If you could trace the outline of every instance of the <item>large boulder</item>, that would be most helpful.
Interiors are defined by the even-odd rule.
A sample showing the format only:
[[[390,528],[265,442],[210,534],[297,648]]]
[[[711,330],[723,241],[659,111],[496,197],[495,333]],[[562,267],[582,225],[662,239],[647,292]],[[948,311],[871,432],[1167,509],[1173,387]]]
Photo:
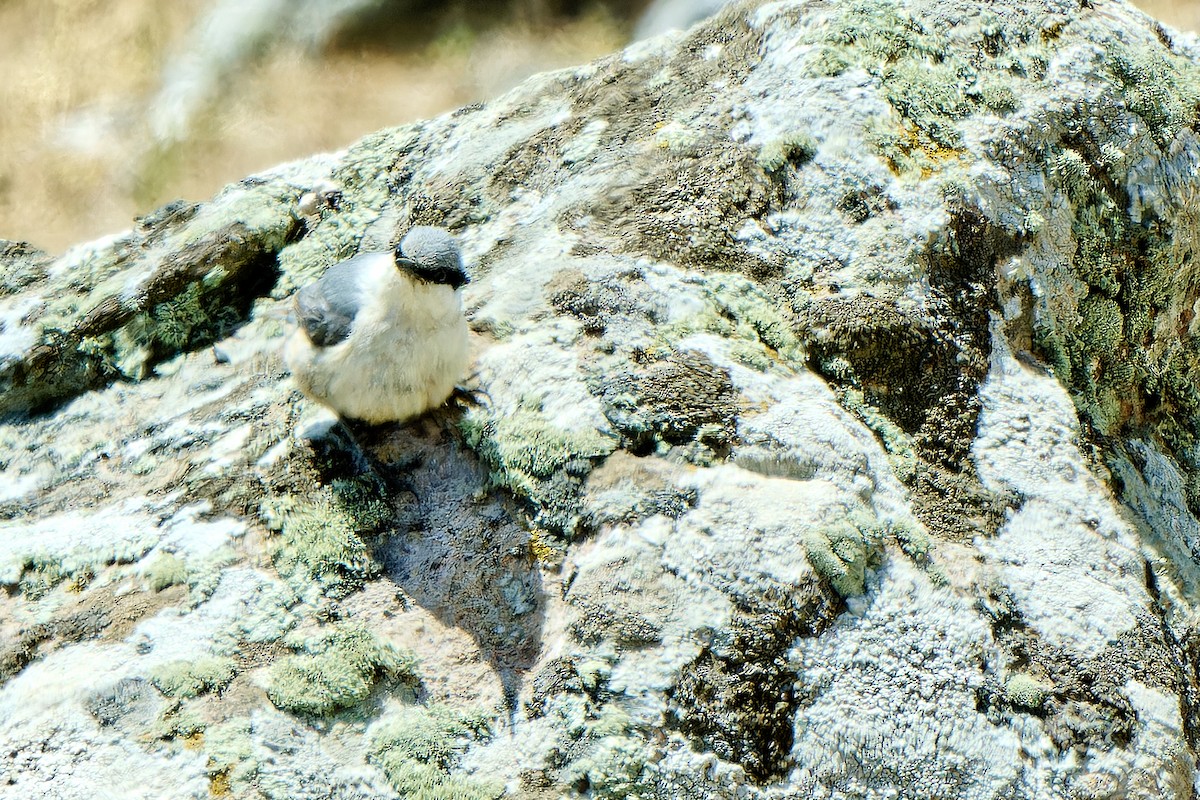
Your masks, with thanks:
[[[1200,697],[1195,611],[1200,578],[1200,401],[1196,331],[1200,301],[1200,49],[1120,1],[798,0],[733,6],[684,36],[651,40],[582,68],[540,76],[486,105],[369,136],[346,150],[253,175],[202,204],[175,203],[140,220],[133,230],[50,257],[13,243],[0,249],[0,582],[0,793],[7,797],[153,797],[1030,798],[1193,798]],[[293,291],[351,253],[388,247],[413,224],[444,225],[459,234],[475,281],[466,290],[477,355],[468,394],[419,422],[346,431],[292,390],[278,356]]]

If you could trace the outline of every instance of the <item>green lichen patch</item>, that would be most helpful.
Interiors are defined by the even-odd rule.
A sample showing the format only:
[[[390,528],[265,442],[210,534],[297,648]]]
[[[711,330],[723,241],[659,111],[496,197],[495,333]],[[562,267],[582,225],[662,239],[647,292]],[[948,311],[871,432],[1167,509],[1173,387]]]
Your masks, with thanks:
[[[866,569],[878,562],[887,530],[878,518],[864,512],[854,512],[843,518],[836,519],[821,527],[807,530],[800,540],[811,566],[822,577],[827,580],[843,598],[863,593]]]
[[[556,427],[538,412],[523,410],[497,422],[494,435],[489,440],[494,448],[494,459],[504,471],[509,488],[529,490],[537,480],[548,478],[570,461],[603,458],[616,448],[612,439],[594,431],[572,432]]]
[[[268,678],[267,695],[278,708],[297,714],[321,717],[362,704],[382,679],[413,686],[418,683],[415,658],[410,654],[381,641],[364,628],[342,626],[303,642],[300,653],[283,658],[271,667]]]
[[[709,308],[695,319],[682,323],[671,332],[671,336],[683,336],[689,328],[716,333],[735,342],[764,347],[770,359],[780,361],[786,366],[797,366],[806,362],[806,354],[795,332],[795,323],[782,309],[787,307],[754,282],[740,276],[723,274],[706,277],[702,289]]]
[[[148,549],[145,541],[120,541],[107,548],[101,547],[95,550],[80,548],[69,553],[34,552],[23,555],[16,564],[16,586],[28,600],[39,600],[60,585],[69,593],[78,593],[86,589],[100,571],[109,566],[133,563]]]
[[[32,555],[25,558],[21,568],[18,586],[23,595],[30,601],[37,601],[44,597],[71,574],[65,570],[60,560],[50,556]]]
[[[595,462],[606,457],[616,449],[618,442],[613,438],[593,429],[573,431],[558,427],[539,409],[522,407],[513,413],[503,416],[492,416],[473,408],[460,423],[466,441],[493,470],[491,479],[534,506],[536,523],[569,538],[579,525],[579,500],[582,484]]]
[[[255,755],[251,720],[244,717],[237,717],[209,727],[205,730],[204,749],[208,757],[207,770],[213,783],[227,789],[240,788],[252,780],[260,767]]]
[[[1200,109],[1200,68],[1190,59],[1176,55],[1164,49],[1131,48],[1119,43],[1114,43],[1106,63],[1121,86],[1129,110],[1140,116],[1147,124],[1157,144],[1164,148],[1180,130],[1196,123]]]
[[[378,573],[379,568],[368,542],[394,522],[394,516],[384,488],[369,476],[335,480],[304,495],[296,494],[275,496],[263,501],[259,512],[270,529],[279,531],[272,543],[271,554],[277,569],[294,580],[316,581],[329,596],[342,597],[356,590]]]
[[[1200,290],[1196,275],[1194,243],[1200,235],[1194,200],[1200,193],[1192,183],[1165,185],[1164,220],[1133,220],[1129,215],[1129,202],[1117,171],[1121,162],[1083,136],[1068,135],[1053,160],[1050,175],[1072,202],[1073,272],[1086,286],[1075,307],[1053,319],[1043,314],[1033,326],[1034,351],[1054,368],[1057,377],[1067,386],[1085,424],[1100,435],[1111,436],[1131,424],[1153,431],[1184,463],[1194,468],[1190,454],[1200,437],[1200,352],[1190,327]]]
[[[153,669],[149,676],[150,682],[166,695],[178,698],[189,698],[210,692],[219,691],[229,684],[236,674],[236,663],[234,659],[220,656],[206,656],[191,660],[184,660],[169,662]]]
[[[187,584],[188,572],[185,562],[176,555],[169,553],[160,553],[146,568],[144,575],[151,590],[157,592],[175,585]]]
[[[90,353],[107,357],[122,376],[135,380],[146,378],[153,366],[171,355],[217,340],[239,323],[248,309],[234,305],[235,298],[224,293],[220,297],[207,293],[198,282],[191,284],[172,300],[158,304],[148,311],[138,314],[125,325],[108,336],[90,337],[84,342]]]
[[[789,313],[788,298],[774,296],[769,290],[744,276],[726,273],[715,273],[689,281],[705,302],[698,312],[668,324],[659,325],[657,331],[663,346],[645,354],[635,354],[643,361],[661,357],[659,351],[673,348],[673,343],[697,333],[715,334],[729,341],[729,356],[743,365],[761,372],[769,372],[778,365],[791,370],[806,364],[807,356],[803,343],[795,331],[796,323]],[[796,305],[802,305],[807,297],[791,298]]]
[[[765,142],[760,148],[757,160],[761,169],[768,174],[777,173],[789,166],[799,168],[811,160],[817,152],[817,142],[810,134],[800,132],[778,137]]]
[[[1021,82],[1042,77],[1046,68],[1045,48],[1032,24],[1024,25],[1010,21],[1001,26],[987,19],[969,19],[957,35],[973,42],[974,47],[953,46],[945,31],[936,30],[894,0],[863,0],[841,4],[831,19],[810,37],[814,47],[808,66],[813,76],[833,76],[857,66],[877,80],[882,94],[896,112],[896,119],[878,119],[867,133],[881,155],[897,173],[917,172],[925,175],[965,155],[959,123],[977,113],[1007,114],[1020,107]]]
[[[892,470],[902,482],[910,483],[917,477],[918,459],[913,438],[890,418],[868,403],[862,391],[858,389],[847,387],[838,392],[838,400],[842,406],[856,415],[879,439],[888,455]]]
[[[176,700],[167,704],[152,726],[149,733],[153,738],[166,740],[194,738],[206,729],[206,723],[197,711],[188,704]]]
[[[1012,705],[1019,708],[1035,710],[1040,709],[1048,693],[1054,689],[1052,684],[1042,681],[1026,673],[1018,673],[1011,676],[1005,683],[1004,691],[1006,697]]]
[[[471,742],[488,738],[490,733],[483,715],[468,715],[445,706],[424,706],[407,706],[373,726],[368,747],[368,760],[382,770],[391,784],[402,796],[430,800],[493,800],[504,794],[503,786],[452,773],[461,754]]]
[[[928,565],[934,541],[917,525],[902,521],[888,526],[888,533],[896,542],[904,554],[919,565],[924,566]]]

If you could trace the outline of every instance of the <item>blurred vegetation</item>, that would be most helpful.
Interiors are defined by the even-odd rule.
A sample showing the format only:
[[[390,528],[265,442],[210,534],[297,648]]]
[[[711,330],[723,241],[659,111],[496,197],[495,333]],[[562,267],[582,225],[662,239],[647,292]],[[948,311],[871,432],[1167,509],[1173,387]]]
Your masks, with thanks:
[[[414,0],[405,14],[388,4],[342,28],[320,48],[284,39],[272,40],[222,82],[219,95],[189,121],[185,136],[165,142],[151,136],[150,112],[170,66],[188,55],[189,43],[202,29],[215,0],[6,0],[0,3],[0,60],[5,76],[0,92],[0,239],[23,240],[52,252],[129,226],[131,219],[175,198],[204,199],[228,182],[287,160],[344,147],[370,131],[437,114],[494,96],[535,72],[582,63],[622,47],[647,0]],[[1137,5],[1177,28],[1200,29],[1200,1],[1142,0]]]
[[[319,50],[282,39],[271,43],[222,84],[219,96],[191,120],[185,138],[157,143],[150,132],[149,110],[172,62],[188,55],[189,41],[205,23],[214,0],[103,0],[8,0],[0,3],[0,58],[6,78],[0,91],[0,239],[26,241],[51,252],[129,227],[132,219],[176,198],[204,199],[226,183],[287,160],[342,148],[371,131],[434,115],[495,95],[537,72],[586,62],[625,44],[635,2],[573,2],[569,0],[508,0],[501,2],[415,3],[426,8],[403,16],[385,9],[341,30]]]

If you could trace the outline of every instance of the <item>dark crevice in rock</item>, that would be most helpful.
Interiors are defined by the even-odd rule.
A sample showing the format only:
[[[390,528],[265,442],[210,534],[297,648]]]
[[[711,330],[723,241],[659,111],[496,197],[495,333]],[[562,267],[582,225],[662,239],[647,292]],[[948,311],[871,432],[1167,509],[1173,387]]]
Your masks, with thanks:
[[[1031,714],[1042,719],[1047,733],[1058,749],[1129,747],[1138,726],[1137,712],[1125,694],[1125,687],[1131,679],[1180,696],[1182,705],[1192,702],[1184,663],[1172,654],[1180,651],[1160,620],[1148,614],[1140,615],[1135,626],[1098,655],[1089,658],[1062,647],[1048,644],[1021,617],[1011,598],[993,595],[984,602],[996,642],[1007,656],[1003,665],[982,664],[987,677],[976,693],[976,708],[994,724],[1003,725],[1006,716],[1015,713]],[[1001,665],[1006,675],[1035,675],[1045,687],[1044,696],[1031,704],[990,672]]]
[[[764,784],[786,773],[793,742],[795,716],[801,702],[794,689],[798,674],[787,656],[797,639],[821,635],[844,608],[844,602],[827,584],[813,577],[804,585],[795,587],[789,597],[765,598],[754,604],[740,602],[728,627],[728,640],[706,647],[694,661],[684,667],[675,686],[667,693],[670,704],[667,724],[694,738],[700,747],[741,765],[753,780]]]
[[[607,418],[625,439],[622,446],[635,455],[648,455],[660,444],[671,446],[701,446],[719,458],[726,458],[736,436],[738,405],[738,394],[731,381],[729,373],[698,351],[674,352],[645,368],[606,375],[592,390],[603,401]]]
[[[994,532],[1002,521],[1007,498],[995,497],[980,485],[970,454],[981,406],[978,391],[987,374],[991,352],[990,313],[997,305],[994,288],[996,264],[1020,252],[1021,242],[992,224],[975,208],[959,208],[942,234],[930,242],[924,258],[930,287],[921,307],[867,295],[821,298],[799,312],[801,328],[806,329],[812,366],[837,387],[860,390],[866,402],[887,416],[912,437],[917,462],[911,476],[904,476],[914,492],[914,510],[933,533],[956,541]]]
[[[1152,600],[1153,615],[1134,632],[1130,650],[1126,655],[1136,659],[1132,665],[1152,674],[1142,678],[1148,685],[1156,686],[1179,696],[1180,712],[1187,744],[1195,751],[1200,743],[1200,637],[1191,629],[1181,641],[1167,623],[1167,612],[1163,605],[1155,574],[1148,560],[1144,565],[1146,587]]]

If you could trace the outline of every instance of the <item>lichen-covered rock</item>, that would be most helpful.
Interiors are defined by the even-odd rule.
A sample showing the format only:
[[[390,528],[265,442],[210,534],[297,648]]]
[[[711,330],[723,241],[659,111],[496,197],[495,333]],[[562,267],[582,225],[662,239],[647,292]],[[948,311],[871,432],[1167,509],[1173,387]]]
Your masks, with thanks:
[[[1200,46],[1116,1],[792,0],[731,5],[709,23],[576,69],[540,76],[489,104],[370,136],[344,151],[254,175],[201,205],[171,204],[131,231],[51,257],[13,243],[0,249],[0,681],[0,796],[161,797],[1019,798],[1194,798],[1200,711],[1196,617],[1200,567],[1200,350],[1197,346]],[[390,246],[413,224],[445,225],[460,237],[474,280],[465,292],[477,356],[467,396],[413,424],[346,431],[291,390],[278,356],[291,293],[341,257]],[[304,199],[336,186],[337,204]]]

